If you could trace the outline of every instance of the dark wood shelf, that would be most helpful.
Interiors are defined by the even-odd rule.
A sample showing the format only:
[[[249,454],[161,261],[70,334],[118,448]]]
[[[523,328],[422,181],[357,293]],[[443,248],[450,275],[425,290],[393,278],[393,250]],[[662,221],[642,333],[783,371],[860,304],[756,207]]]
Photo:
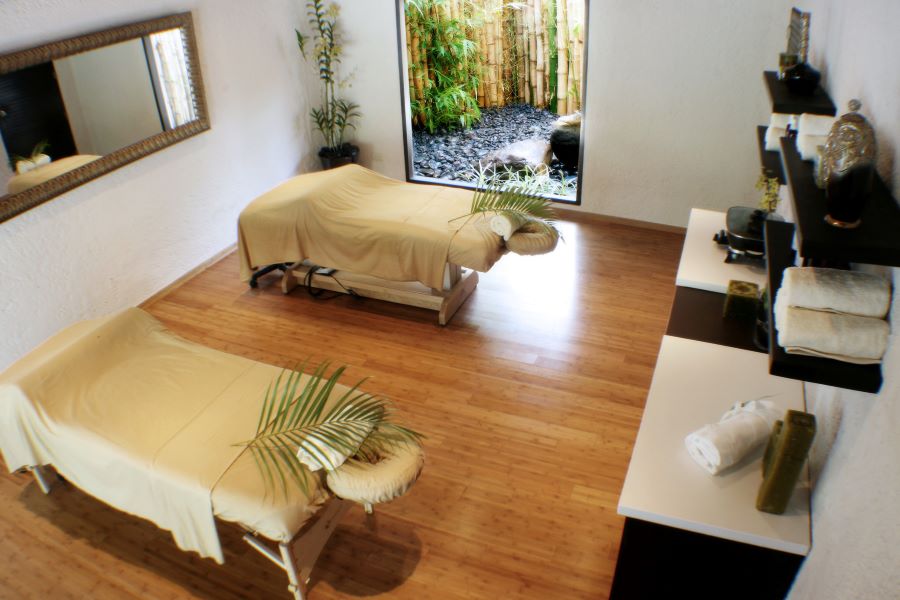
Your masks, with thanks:
[[[764,77],[772,103],[772,109],[774,113],[795,114],[807,113],[832,116],[836,115],[836,108],[829,96],[819,85],[813,94],[809,95],[796,94],[790,91],[785,83],[779,79],[776,71],[764,71]]]
[[[666,335],[759,352],[766,352],[757,347],[753,341],[755,330],[755,319],[743,320],[722,317],[726,295],[724,294],[681,286],[677,286],[670,314]]]
[[[772,173],[778,180],[781,185],[785,185],[786,181],[783,169],[780,153],[776,151],[768,151],[765,149],[766,145],[765,140],[766,133],[768,126],[757,126],[757,138],[761,164],[766,171]]]
[[[802,257],[839,261],[895,266],[900,266],[900,208],[881,178],[876,174],[872,193],[867,201],[860,226],[854,229],[840,229],[827,224],[824,219],[827,209],[825,192],[815,185],[812,162],[803,161],[791,138],[781,138],[782,158],[788,182],[791,187],[795,220],[798,226],[798,249]]]
[[[765,221],[765,242],[768,265],[768,287],[770,295],[769,328],[769,353],[770,373],[778,376],[871,393],[877,393],[882,383],[881,365],[858,365],[830,359],[792,354],[788,354],[784,349],[778,346],[773,312],[775,299],[780,288],[784,269],[793,265],[794,253],[792,246],[794,224],[772,221]]]

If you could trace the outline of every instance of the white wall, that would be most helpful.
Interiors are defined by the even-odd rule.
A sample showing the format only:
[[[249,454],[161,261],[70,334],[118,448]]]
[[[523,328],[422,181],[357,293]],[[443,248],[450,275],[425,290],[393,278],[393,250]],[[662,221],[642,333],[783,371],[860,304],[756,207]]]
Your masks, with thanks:
[[[900,326],[900,291],[900,268],[889,271],[893,278],[895,295],[891,317],[892,333],[888,354],[882,367],[884,383],[879,394],[873,395],[808,384],[806,396],[818,418],[820,439],[810,460],[817,478],[813,499],[813,547],[792,589],[791,600],[894,599],[900,597]],[[852,4],[836,0],[814,0],[801,7],[812,12],[812,25],[810,62],[825,73],[825,86],[843,113],[848,99],[859,98],[863,103],[862,111],[873,124],[879,144],[879,173],[891,182],[895,198],[900,198],[900,165],[896,155],[900,146],[900,60],[900,4],[894,0],[861,0]]]
[[[78,153],[105,155],[163,131],[142,39],[134,39],[54,61],[54,66]]]
[[[137,304],[235,241],[236,218],[241,208],[255,196],[297,171],[318,149],[310,147],[305,92],[301,85],[301,68],[292,28],[306,19],[298,0],[268,0],[264,5],[234,0],[151,0],[139,3],[99,0],[62,3],[55,0],[4,0],[0,5],[0,53],[115,25],[193,9],[212,130],[142,159],[57,198],[0,225],[0,369],[56,331],[72,322]]]

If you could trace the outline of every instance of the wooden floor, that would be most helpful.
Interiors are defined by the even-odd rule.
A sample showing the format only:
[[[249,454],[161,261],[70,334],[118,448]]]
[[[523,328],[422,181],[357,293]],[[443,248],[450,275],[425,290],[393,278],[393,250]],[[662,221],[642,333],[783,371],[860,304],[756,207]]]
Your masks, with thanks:
[[[340,598],[469,599],[596,599],[608,596],[623,522],[615,510],[670,306],[682,235],[607,223],[562,222],[565,241],[552,255],[536,257],[507,256],[482,278],[477,290],[445,329],[437,326],[435,312],[343,296],[327,301],[311,299],[301,288],[283,297],[276,276],[265,277],[256,291],[238,281],[236,257],[231,255],[147,308],[179,335],[215,348],[281,366],[307,358],[351,364],[347,381],[369,376],[365,389],[390,396],[407,424],[426,434],[427,465],[420,480],[406,497],[378,509],[373,523],[355,506],[329,543],[312,575],[311,600]],[[44,497],[27,475],[0,475],[0,598],[287,598],[285,574],[244,545],[236,528],[220,526],[226,558],[224,567],[178,550],[168,534],[145,521],[113,510],[65,483]]]

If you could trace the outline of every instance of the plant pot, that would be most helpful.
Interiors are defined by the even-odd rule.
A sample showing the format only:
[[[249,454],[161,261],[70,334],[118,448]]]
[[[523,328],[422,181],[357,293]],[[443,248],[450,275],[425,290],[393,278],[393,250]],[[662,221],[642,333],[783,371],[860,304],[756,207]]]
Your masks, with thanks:
[[[359,147],[346,143],[336,149],[324,147],[318,153],[323,169],[327,170],[357,162],[359,153]]]

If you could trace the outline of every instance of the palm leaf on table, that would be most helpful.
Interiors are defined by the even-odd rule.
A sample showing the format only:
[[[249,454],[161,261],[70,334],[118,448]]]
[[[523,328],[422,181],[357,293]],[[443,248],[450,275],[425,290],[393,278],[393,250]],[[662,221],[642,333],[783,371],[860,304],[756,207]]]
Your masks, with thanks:
[[[302,448],[323,469],[332,470],[338,466],[333,462],[330,452],[336,452],[372,462],[398,444],[419,442],[423,435],[391,422],[392,412],[387,399],[358,390],[362,380],[331,402],[331,395],[347,366],[342,366],[326,377],[327,363],[321,363],[301,386],[302,368],[282,371],[268,387],[260,413],[256,435],[251,439],[239,444],[247,447],[253,456],[268,489],[280,489],[287,496],[289,486],[295,485],[308,497],[317,478],[298,457],[298,449]]]
[[[479,187],[474,194],[468,216],[491,213],[512,215],[524,218],[532,226],[559,236],[560,232],[555,225],[556,214],[551,201],[539,195],[534,186],[506,184],[500,187]]]

